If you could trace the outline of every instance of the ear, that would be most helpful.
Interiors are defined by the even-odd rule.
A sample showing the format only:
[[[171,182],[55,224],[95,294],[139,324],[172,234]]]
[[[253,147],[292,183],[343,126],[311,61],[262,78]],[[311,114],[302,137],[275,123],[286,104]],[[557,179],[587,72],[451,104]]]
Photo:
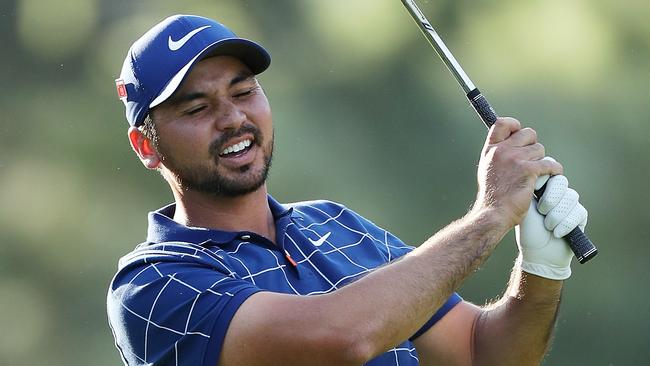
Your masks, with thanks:
[[[138,156],[145,167],[149,169],[156,169],[160,166],[161,160],[151,140],[144,136],[140,130],[134,127],[130,127],[128,131],[128,136],[132,147],[134,151]]]

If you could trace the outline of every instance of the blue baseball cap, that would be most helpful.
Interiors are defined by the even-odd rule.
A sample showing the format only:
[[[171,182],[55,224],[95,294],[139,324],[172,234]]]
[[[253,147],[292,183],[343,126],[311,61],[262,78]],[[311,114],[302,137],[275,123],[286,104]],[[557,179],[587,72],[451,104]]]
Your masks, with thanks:
[[[119,77],[116,81],[118,95],[125,105],[127,120],[131,126],[140,127],[151,109],[167,100],[178,88],[192,67],[199,61],[207,57],[219,55],[228,55],[236,57],[249,67],[253,73],[258,74],[267,69],[271,60],[269,53],[261,46],[253,41],[237,37],[230,29],[216,21],[205,17],[190,15],[174,15],[157,24],[131,45],[125,60]]]

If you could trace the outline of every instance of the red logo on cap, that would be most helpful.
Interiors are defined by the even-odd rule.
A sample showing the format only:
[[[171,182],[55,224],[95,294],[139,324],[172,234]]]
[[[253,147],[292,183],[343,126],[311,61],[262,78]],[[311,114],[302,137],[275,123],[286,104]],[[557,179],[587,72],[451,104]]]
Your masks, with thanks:
[[[126,98],[127,96],[127,91],[124,80],[122,79],[117,79],[115,80],[117,92],[119,98],[122,99]]]

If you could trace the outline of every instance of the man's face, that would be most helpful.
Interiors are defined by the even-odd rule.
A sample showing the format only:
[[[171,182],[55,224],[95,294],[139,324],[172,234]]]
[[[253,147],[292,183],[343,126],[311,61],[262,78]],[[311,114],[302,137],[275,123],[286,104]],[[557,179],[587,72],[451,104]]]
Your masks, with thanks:
[[[228,56],[218,56],[205,59],[196,64],[180,87],[169,100],[154,108],[152,114],[159,140],[155,142],[165,176],[180,188],[181,192],[191,190],[223,197],[234,197],[255,191],[264,184],[270,167],[273,149],[273,134],[271,113],[267,98],[254,76],[246,66],[236,58]]]

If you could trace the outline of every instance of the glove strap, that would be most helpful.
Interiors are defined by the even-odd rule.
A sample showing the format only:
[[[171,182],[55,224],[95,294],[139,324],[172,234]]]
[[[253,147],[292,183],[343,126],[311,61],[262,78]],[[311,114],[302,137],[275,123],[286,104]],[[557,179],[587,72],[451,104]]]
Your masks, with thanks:
[[[527,262],[520,257],[518,260],[521,263],[520,266],[523,271],[542,277],[553,280],[565,280],[571,276],[571,267],[560,267]]]

